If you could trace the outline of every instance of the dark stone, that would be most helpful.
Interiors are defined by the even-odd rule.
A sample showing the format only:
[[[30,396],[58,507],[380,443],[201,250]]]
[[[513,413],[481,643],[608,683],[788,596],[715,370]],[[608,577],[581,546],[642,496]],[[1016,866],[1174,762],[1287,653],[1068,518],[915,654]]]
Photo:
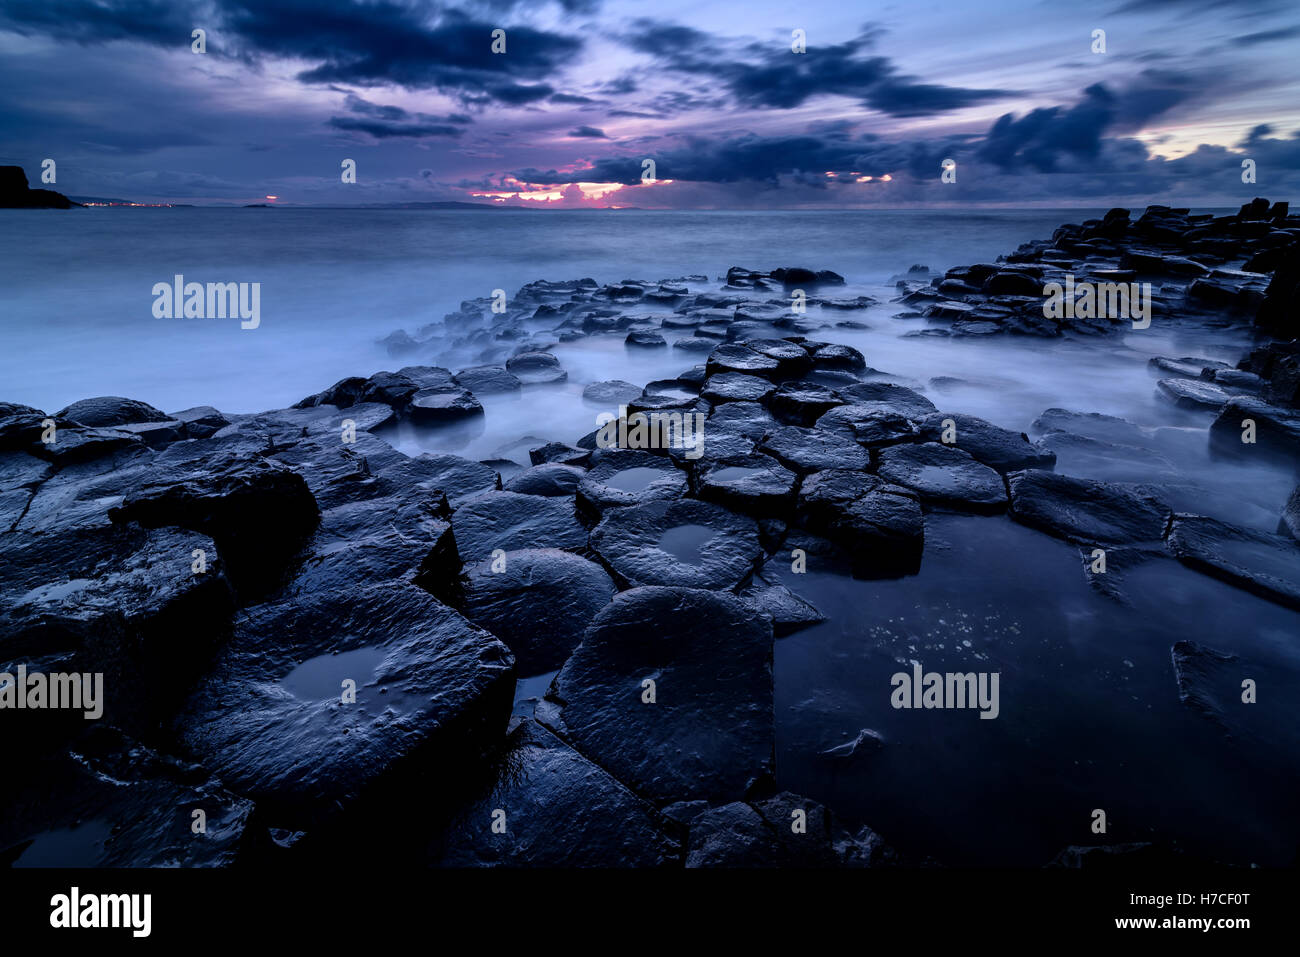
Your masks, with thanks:
[[[775,375],[780,365],[777,360],[738,343],[725,343],[714,348],[707,360],[706,367],[708,376],[730,372],[771,377]]]
[[[758,450],[776,458],[785,466],[800,473],[805,473],[835,468],[854,469],[866,469],[870,464],[870,454],[856,442],[828,430],[784,426],[769,433],[758,445]]]
[[[213,454],[209,451],[187,448],[188,443],[170,448],[158,456],[138,482],[108,514],[115,523],[135,522],[149,529],[177,525],[212,537],[226,562],[226,572],[241,595],[262,594],[281,578],[289,560],[319,524],[319,508],[303,477],[283,465],[230,453]]]
[[[451,391],[420,390],[412,397],[408,410],[411,421],[417,424],[433,425],[464,420],[484,414],[483,407],[469,391],[462,389]]]
[[[801,382],[785,383],[768,397],[765,403],[777,419],[788,424],[810,426],[829,410],[845,403],[835,392],[815,384]]]
[[[719,503],[737,511],[758,516],[787,516],[793,505],[799,477],[770,457],[762,455],[708,459],[697,468],[694,482],[696,494],[702,499]]]
[[[525,470],[514,476],[504,484],[503,491],[550,497],[561,497],[574,495],[585,474],[585,470],[579,467],[557,463],[546,463]]]
[[[679,498],[687,492],[687,479],[685,473],[674,465],[672,459],[646,451],[618,449],[605,449],[593,454],[592,468],[585,475],[577,490],[578,506],[591,516],[598,519],[608,508],[641,504],[650,501]]]
[[[459,370],[454,377],[454,383],[476,395],[484,395],[519,391],[522,387],[521,380],[501,365],[483,365]]]
[[[602,567],[580,556],[554,549],[530,549],[507,552],[496,559],[487,559],[468,570],[462,614],[504,642],[515,655],[517,673],[522,677],[550,672],[562,665],[579,641],[594,615],[611,600],[617,588]]]
[[[1289,538],[1231,525],[1208,517],[1184,514],[1176,514],[1167,541],[1169,551],[1185,565],[1257,595],[1291,608],[1300,609],[1300,544]]]
[[[827,619],[813,605],[796,595],[783,585],[770,582],[756,574],[752,584],[739,593],[740,600],[772,621],[774,637],[783,637]]]
[[[771,395],[775,390],[774,384],[764,378],[738,373],[719,373],[709,377],[705,382],[700,394],[704,398],[715,404],[738,401],[761,401]]]
[[[1150,496],[1141,494],[1119,485],[1069,477],[1039,470],[1027,470],[1009,475],[1012,517],[1023,524],[1078,544],[1127,544],[1162,540],[1171,515],[1169,509]]]
[[[634,384],[623,380],[610,380],[588,384],[583,391],[583,399],[598,404],[615,406],[627,403],[642,396],[643,390]]]
[[[548,352],[526,352],[514,356],[507,360],[506,369],[525,384],[550,383],[566,380],[568,374],[561,366],[557,357]]]
[[[655,801],[730,800],[742,797],[753,784],[772,775],[774,732],[772,705],[772,634],[769,622],[733,596],[684,587],[645,587],[620,594],[596,616],[582,642],[553,682],[557,730],[584,754],[641,795]],[[655,682],[655,704],[643,703],[647,678]]]
[[[878,403],[854,404],[835,407],[817,420],[816,427],[854,440],[866,448],[875,448],[910,440],[916,437],[917,431],[912,421],[902,414],[882,409]]]
[[[924,545],[924,521],[921,506],[914,492],[889,484],[873,474],[848,470],[827,470],[808,477],[802,485],[798,506],[798,518],[805,528],[838,544],[850,552],[855,578],[887,578],[913,574],[919,569]]]
[[[576,549],[586,545],[587,534],[577,519],[572,501],[567,498],[552,498],[501,491],[488,492],[461,505],[452,516],[453,531],[459,554],[467,565],[489,559],[494,550],[510,551],[541,548]]]
[[[590,544],[626,588],[647,585],[680,585],[691,588],[732,589],[749,576],[762,553],[756,522],[706,502],[682,499],[673,501],[660,501],[610,510],[591,534]]]
[[[73,403],[54,415],[58,419],[66,419],[88,427],[110,427],[128,424],[167,421],[169,416],[144,402],[115,396],[105,396],[81,400]]]
[[[236,791],[256,799],[272,825],[311,829],[358,803],[400,801],[426,788],[449,789],[505,734],[516,681],[511,654],[503,644],[412,584],[392,582],[339,594],[310,593],[295,600],[247,609],[207,680],[198,688],[178,726],[181,741],[200,759],[222,769],[223,780]],[[356,682],[356,703],[342,703],[344,679]]]
[[[665,832],[666,821],[657,811],[600,766],[591,762],[530,717],[512,720],[507,762],[491,793],[467,807],[433,848],[433,864],[443,867],[538,867],[542,868],[613,867],[654,868],[675,865],[681,857],[679,842]],[[493,814],[498,809],[506,811],[506,833],[493,833]]]
[[[881,451],[877,472],[886,481],[912,489],[917,492],[924,503],[980,513],[996,513],[1006,509],[1007,493],[1001,476],[994,470],[980,463],[964,450],[936,443],[892,446]]]
[[[869,406],[881,411],[892,412],[915,420],[938,411],[932,402],[916,391],[903,386],[885,382],[866,382],[836,390],[847,403],[863,406]]]
[[[1181,408],[1191,410],[1207,410],[1218,411],[1232,396],[1222,388],[1210,382],[1197,379],[1168,378],[1157,381],[1157,394]]]
[[[218,410],[210,406],[199,406],[174,413],[166,418],[180,421],[184,423],[187,437],[198,439],[210,437],[222,428],[230,424],[230,419]]]
[[[624,343],[629,347],[640,348],[658,348],[667,346],[667,340],[660,334],[655,332],[634,330],[628,333]]]
[[[1031,442],[1024,433],[1001,428],[983,419],[958,413],[934,413],[917,421],[921,441],[943,443],[944,420],[951,419],[955,427],[956,447],[968,453],[980,462],[1002,473],[1030,468],[1051,470],[1057,458],[1053,453]]]

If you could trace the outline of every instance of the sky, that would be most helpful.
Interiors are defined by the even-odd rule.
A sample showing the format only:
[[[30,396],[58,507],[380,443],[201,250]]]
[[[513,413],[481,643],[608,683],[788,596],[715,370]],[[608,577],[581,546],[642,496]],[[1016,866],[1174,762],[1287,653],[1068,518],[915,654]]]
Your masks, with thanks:
[[[447,4],[410,0],[0,0],[0,164],[21,164],[36,187],[44,159],[55,160],[55,189],[68,194],[196,204],[357,204],[455,201],[551,208],[627,206],[654,209],[1168,205],[1234,206],[1256,195],[1300,200],[1300,5],[1293,0],[1169,0],[920,2],[641,0],[485,0]],[[1243,159],[1253,161],[1256,183],[1242,183]],[[343,182],[344,160],[355,162],[355,182]],[[504,31],[504,52],[492,51],[497,30]],[[203,30],[204,52],[195,52],[194,30]]]

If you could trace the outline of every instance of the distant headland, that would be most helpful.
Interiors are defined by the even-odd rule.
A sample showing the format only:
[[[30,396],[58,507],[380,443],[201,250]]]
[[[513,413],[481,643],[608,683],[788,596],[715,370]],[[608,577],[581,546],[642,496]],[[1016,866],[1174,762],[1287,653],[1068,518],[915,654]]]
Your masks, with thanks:
[[[0,208],[42,208],[69,209],[79,205],[64,195],[55,191],[30,188],[24,170],[18,166],[0,166]]]

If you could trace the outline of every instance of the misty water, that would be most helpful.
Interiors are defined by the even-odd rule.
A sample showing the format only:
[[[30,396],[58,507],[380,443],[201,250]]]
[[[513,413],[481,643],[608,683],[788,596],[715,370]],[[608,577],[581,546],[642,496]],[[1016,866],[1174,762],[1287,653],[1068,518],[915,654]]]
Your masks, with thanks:
[[[1149,329],[1102,340],[908,338],[928,322],[894,317],[892,277],[919,263],[935,270],[988,260],[1102,210],[785,212],[394,211],[258,209],[93,209],[64,213],[7,211],[0,236],[0,398],[54,411],[79,398],[107,394],[134,397],[170,412],[205,403],[236,414],[286,406],[345,377],[420,363],[460,367],[505,358],[449,351],[443,342],[395,360],[377,342],[398,328],[414,332],[473,299],[539,279],[654,280],[708,274],[690,290],[717,290],[728,267],[833,269],[849,281],[834,296],[871,295],[880,305],[826,317],[862,321],[867,329],[826,327],[814,338],[853,345],[892,380],[921,390],[943,411],[968,413],[1023,431],[1047,408],[1108,413],[1156,430],[1169,470],[1158,478],[1182,485],[1186,509],[1271,532],[1296,478],[1284,468],[1213,461],[1206,450],[1211,412],[1188,413],[1157,397],[1149,357],[1190,355],[1236,363],[1251,346],[1247,329],[1153,322]],[[1040,864],[1066,845],[1165,839],[1233,863],[1289,863],[1295,856],[1300,827],[1291,806],[1299,765],[1294,716],[1281,703],[1300,699],[1300,615],[1160,558],[1123,575],[1121,600],[1101,598],[1089,584],[1078,550],[1003,518],[930,514],[921,573],[898,581],[863,582],[815,569],[798,576],[775,561],[773,572],[829,620],[776,642],[777,783],[873,826],[903,850],[949,863]],[[527,449],[551,441],[574,442],[609,408],[582,399],[583,386],[599,380],[668,381],[705,358],[676,349],[630,350],[619,333],[554,346],[569,379],[513,394],[480,396],[486,416],[467,427],[396,436],[400,448],[527,462]],[[1251,728],[1233,728],[1233,737],[1180,704],[1170,657],[1171,642],[1185,637],[1234,654],[1269,680]],[[974,711],[895,711],[889,706],[890,676],[915,660],[936,671],[1001,670],[1002,708],[998,720],[980,720]],[[155,319],[151,289],[177,274],[189,281],[261,282],[261,327],[242,331],[237,320]],[[1058,472],[1114,481],[1154,481],[1149,461],[1062,452]],[[885,747],[844,761],[821,756],[867,727],[882,734]],[[1088,831],[1093,808],[1105,808],[1114,826],[1104,839]],[[335,662],[318,663],[333,684]]]

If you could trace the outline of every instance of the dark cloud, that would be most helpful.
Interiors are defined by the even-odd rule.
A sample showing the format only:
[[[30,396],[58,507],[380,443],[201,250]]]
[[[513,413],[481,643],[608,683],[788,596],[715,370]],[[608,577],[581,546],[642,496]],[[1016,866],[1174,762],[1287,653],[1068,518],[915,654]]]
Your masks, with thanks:
[[[583,46],[580,37],[476,20],[463,13],[425,3],[408,4],[384,0],[214,0],[210,6],[182,0],[173,3],[154,0],[51,0],[39,3],[20,0],[0,2],[0,24],[23,33],[38,33],[86,44],[133,40],[181,50],[189,46],[191,28],[197,24],[207,29],[210,56],[225,51],[253,63],[267,56],[299,59],[313,65],[298,75],[306,83],[343,83],[365,86],[392,84],[412,89],[431,89],[515,105],[534,102],[555,92],[542,82],[570,63]],[[491,53],[491,32],[499,26],[506,30],[507,54]]]
[[[377,119],[369,119],[335,116],[328,121],[329,126],[343,131],[364,133],[377,139],[441,137],[457,137],[464,133],[463,127],[444,124],[392,123]]]
[[[607,138],[603,130],[589,126],[581,126],[570,131],[567,136],[581,138]]]
[[[1063,161],[1094,159],[1099,155],[1105,134],[1137,132],[1153,119],[1201,95],[1206,88],[1202,80],[1194,76],[1147,70],[1127,88],[1117,92],[1102,84],[1095,84],[1084,90],[1081,100],[1072,107],[1038,108],[1020,117],[1008,113],[1000,117],[990,129],[978,152],[979,158],[1003,169],[1030,168],[1043,172],[1055,172]]]
[[[557,104],[564,104],[583,105],[596,103],[597,101],[588,97],[579,95],[562,93],[555,93],[550,97],[549,102]]]
[[[620,39],[634,50],[653,56],[663,67],[680,72],[717,77],[740,106],[763,109],[793,109],[815,97],[834,95],[855,99],[880,112],[899,117],[932,115],[1014,95],[1014,90],[954,88],[926,83],[899,74],[888,57],[867,55],[879,32],[869,27],[859,36],[839,44],[809,46],[806,53],[796,54],[787,46],[750,44],[738,50],[729,50],[713,36],[693,28],[643,19],[633,22],[634,30]]]

